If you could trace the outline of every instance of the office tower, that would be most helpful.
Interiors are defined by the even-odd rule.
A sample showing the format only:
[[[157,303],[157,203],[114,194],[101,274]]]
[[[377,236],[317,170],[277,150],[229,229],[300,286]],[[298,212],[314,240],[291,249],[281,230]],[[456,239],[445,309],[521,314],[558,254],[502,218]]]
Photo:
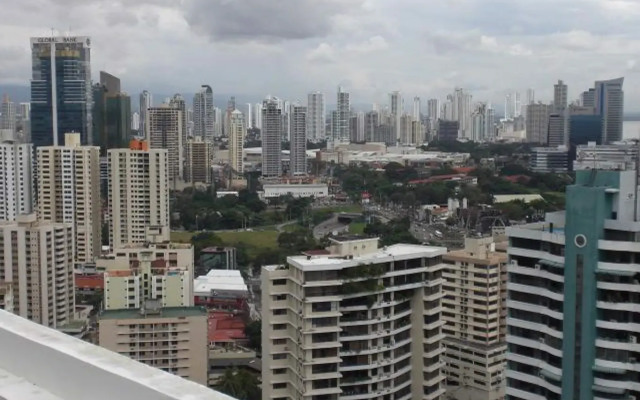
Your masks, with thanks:
[[[401,117],[404,111],[404,101],[402,96],[399,91],[395,91],[389,94],[389,99],[391,119],[391,124],[394,130],[396,137],[396,141],[401,141]]]
[[[74,261],[83,263],[92,262],[94,258],[100,254],[101,246],[101,210],[102,206],[100,188],[100,148],[96,146],[82,146],[80,142],[80,134],[65,134],[65,145],[53,146],[42,146],[37,149],[38,193],[38,215],[41,220],[70,224],[73,228],[75,248]]]
[[[246,127],[247,131],[248,130],[253,128],[253,119],[252,104],[250,103],[246,103],[246,107],[247,111],[245,115]]]
[[[231,114],[230,118],[229,141],[229,163],[232,170],[232,179],[242,179],[244,171],[243,156],[244,138],[246,135],[246,130],[244,116],[239,110],[234,110]]]
[[[99,316],[99,342],[100,346],[151,366],[206,386],[208,382],[208,311],[201,307],[166,307],[156,302],[146,302],[141,309],[103,311]]]
[[[19,215],[14,222],[0,222],[0,253],[4,255],[0,260],[0,281],[12,282],[14,310],[16,314],[43,325],[55,328],[59,328],[68,323],[74,318],[75,306],[74,300],[73,261],[74,242],[72,225],[39,220],[35,214]]]
[[[568,104],[568,94],[567,85],[562,82],[564,81],[560,80],[554,86],[554,95],[553,106],[555,112],[559,112],[567,108]]]
[[[566,115],[567,109],[563,109],[558,112],[553,112],[549,114],[548,121],[548,145],[554,147],[560,146],[564,146],[568,145],[568,133],[567,129],[568,125],[568,121]]]
[[[513,115],[515,119],[521,115],[521,107],[522,109],[520,93],[515,91],[514,96]]]
[[[443,248],[400,244],[378,248],[378,238],[352,237],[332,237],[328,255],[305,255],[288,257],[286,266],[265,266],[262,271],[262,351],[271,357],[264,358],[262,366],[263,398],[323,398],[333,400],[350,397],[368,399],[441,399],[444,393],[442,330],[442,256],[447,250]]]
[[[261,132],[262,146],[262,176],[266,178],[279,178],[282,174],[282,163],[281,159],[282,147],[281,141],[282,123],[282,111],[278,106],[278,99],[270,97],[263,101],[262,108],[262,128]]]
[[[595,96],[596,96],[595,89],[591,88],[590,89],[586,91],[581,94],[580,99],[581,106],[589,108],[593,108],[595,110],[596,105],[596,101]]]
[[[255,123],[254,128],[261,129],[262,129],[262,104],[257,102],[254,106],[254,119]]]
[[[624,93],[622,89],[624,78],[611,79],[613,80],[599,81],[595,81],[595,105],[596,111],[602,118],[602,144],[608,144],[622,139],[623,118],[624,106]]]
[[[161,227],[164,235],[164,240],[169,240],[169,207],[168,154],[166,149],[148,149],[148,145],[144,142],[132,141],[129,149],[113,149],[108,151],[109,163],[109,188],[108,199],[109,221],[109,241],[111,248],[120,248],[127,245],[145,243],[147,236],[147,229],[151,227]]]
[[[506,328],[505,310],[506,306],[507,254],[495,252],[495,245],[491,236],[481,238],[465,238],[464,250],[452,251],[442,256],[445,267],[443,274],[444,281],[443,316],[446,324],[443,328],[445,349],[446,375],[447,390],[452,398],[461,400],[474,399],[496,400],[504,398],[505,383],[504,378],[507,344],[505,340]]]
[[[375,142],[375,132],[376,128],[380,125],[379,120],[379,113],[376,111],[370,111],[365,114],[364,129],[364,137],[366,142]]]
[[[437,126],[437,122],[440,117],[440,109],[441,107],[439,99],[429,99],[427,102],[427,115],[429,119],[429,132],[435,132]]]
[[[437,126],[437,137],[439,141],[455,141],[458,139],[459,129],[459,121],[454,121],[439,119]]]
[[[151,93],[145,90],[140,94],[139,102],[140,122],[140,128],[138,134],[142,137],[146,137],[148,134],[146,127],[147,112],[148,108],[152,108],[154,104],[153,101],[153,97]]]
[[[31,102],[31,139],[35,147],[61,144],[64,140],[64,134],[70,132],[80,133],[83,144],[91,144],[92,138],[92,105],[93,99],[91,87],[90,54],[91,42],[89,37],[31,37],[32,61]]]
[[[194,281],[193,248],[192,244],[170,243],[155,243],[156,239],[150,236],[148,242],[138,246],[129,246],[114,249],[114,253],[96,259],[96,268],[104,273],[104,285],[105,289],[104,304],[104,310],[132,309],[136,310],[144,306],[146,300],[157,300],[162,307],[186,307],[194,305],[193,287]]]
[[[132,118],[131,129],[137,132],[139,132],[140,128],[140,114],[139,112],[135,112],[132,114]]]
[[[420,121],[421,119],[421,102],[420,97],[415,96],[413,100],[413,112],[412,116],[415,121]]]
[[[194,136],[199,136],[203,137],[204,141],[213,142],[214,137],[217,136],[215,129],[215,124],[217,120],[214,113],[213,98],[213,93],[212,88],[208,85],[202,85],[200,90],[195,94],[193,102],[193,110]]]
[[[28,143],[19,143],[13,140],[7,141],[0,141],[0,221],[14,221],[18,215],[34,213],[34,183],[33,174],[35,165],[33,157],[33,151],[32,144]]]
[[[2,102],[0,105],[0,130],[5,130],[13,134],[17,133],[16,126],[16,121],[17,119],[15,103],[11,102],[8,95],[4,95]]]
[[[184,115],[180,109],[164,104],[162,106],[149,108],[147,114],[148,138],[150,149],[167,149],[168,163],[168,177],[171,182],[175,183],[183,178],[183,150],[184,146],[182,140],[183,136],[182,132]]]
[[[334,129],[332,132],[332,139],[335,143],[340,142],[349,142],[349,130],[350,106],[350,93],[343,91],[343,87],[338,87],[337,98],[337,105],[336,116],[334,124]]]
[[[527,111],[526,130],[527,142],[543,144],[547,144],[548,138],[548,129],[550,106],[542,103],[535,104],[527,105]]]
[[[187,110],[185,101],[182,95],[176,93],[169,102],[169,106],[176,109],[180,110],[181,114],[181,134],[180,139],[181,147],[182,163],[184,160],[184,153],[188,135]],[[182,175],[179,176],[182,178]]]
[[[506,395],[511,399],[545,398],[551,400],[616,398],[631,399],[640,397],[636,376],[639,357],[636,300],[639,287],[637,276],[637,253],[629,250],[637,248],[636,230],[632,227],[638,222],[638,200],[637,173],[635,169],[616,171],[597,169],[576,171],[575,184],[566,188],[566,211],[547,214],[544,222],[508,228],[510,261],[509,265],[507,339],[509,344]]]
[[[196,136],[196,137],[188,139],[186,147],[185,158],[185,182],[192,184],[198,184],[210,185],[212,182],[212,172],[211,167],[213,155],[213,144],[209,142],[205,142],[200,136]]]
[[[526,94],[527,98],[526,101],[526,105],[534,104],[535,102],[535,90],[531,88],[528,88]]]
[[[325,123],[326,119],[326,111],[324,98],[324,94],[320,92],[313,92],[308,94],[307,99],[307,139],[316,142],[326,139],[326,127]]]
[[[290,175],[294,176],[307,174],[306,141],[307,135],[306,129],[307,127],[307,108],[298,104],[295,104],[290,107],[291,111],[291,130],[290,153]]]

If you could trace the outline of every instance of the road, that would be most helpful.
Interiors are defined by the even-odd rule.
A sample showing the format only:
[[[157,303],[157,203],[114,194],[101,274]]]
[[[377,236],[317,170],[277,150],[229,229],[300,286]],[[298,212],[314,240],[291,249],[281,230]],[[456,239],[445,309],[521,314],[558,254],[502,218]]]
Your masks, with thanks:
[[[334,231],[338,232],[342,232],[348,229],[348,224],[338,222],[338,217],[334,215],[334,216],[327,220],[321,223],[314,227],[313,232],[314,238],[319,239]]]

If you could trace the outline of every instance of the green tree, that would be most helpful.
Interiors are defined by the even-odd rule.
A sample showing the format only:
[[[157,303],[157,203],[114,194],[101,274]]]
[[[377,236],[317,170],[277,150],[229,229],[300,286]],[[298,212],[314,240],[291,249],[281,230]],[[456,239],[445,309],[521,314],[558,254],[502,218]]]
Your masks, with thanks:
[[[195,235],[191,238],[191,242],[194,247],[194,259],[198,260],[200,256],[200,253],[204,248],[214,246],[224,246],[223,240],[218,236],[211,232],[202,232]]]
[[[246,324],[244,331],[247,338],[249,342],[248,346],[258,352],[261,352],[261,337],[262,333],[261,329],[262,325],[261,319],[256,321],[252,321]]]
[[[230,368],[225,371],[222,377],[220,377],[216,385],[217,390],[239,400],[260,400],[261,396],[261,392],[259,388],[259,382],[256,376],[244,369]]]

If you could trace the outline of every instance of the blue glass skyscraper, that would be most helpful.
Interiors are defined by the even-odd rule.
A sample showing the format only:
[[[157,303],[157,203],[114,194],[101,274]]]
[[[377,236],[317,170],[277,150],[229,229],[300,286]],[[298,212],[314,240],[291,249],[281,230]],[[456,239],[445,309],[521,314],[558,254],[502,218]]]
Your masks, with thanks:
[[[91,87],[90,58],[90,51],[91,43],[89,37],[31,37],[32,59],[31,104],[31,136],[34,147],[63,144],[65,133],[75,132],[80,133],[82,144],[92,144],[92,105],[93,99]]]

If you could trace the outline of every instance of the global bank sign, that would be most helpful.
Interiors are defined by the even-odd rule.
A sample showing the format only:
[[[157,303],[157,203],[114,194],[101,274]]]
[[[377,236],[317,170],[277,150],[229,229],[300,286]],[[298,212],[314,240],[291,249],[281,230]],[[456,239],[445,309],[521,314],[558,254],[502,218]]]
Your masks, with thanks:
[[[81,36],[64,36],[62,37],[39,37],[31,38],[31,43],[34,44],[59,43],[78,44],[82,44],[88,47],[90,46],[91,42],[89,37]]]

